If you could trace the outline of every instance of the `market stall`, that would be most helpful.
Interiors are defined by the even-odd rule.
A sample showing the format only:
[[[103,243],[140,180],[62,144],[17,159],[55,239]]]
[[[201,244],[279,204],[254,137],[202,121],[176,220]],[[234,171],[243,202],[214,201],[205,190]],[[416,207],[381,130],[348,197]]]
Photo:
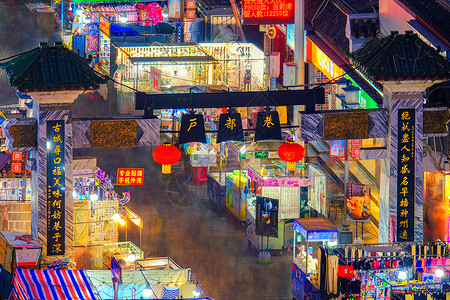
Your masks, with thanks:
[[[318,247],[323,246],[323,242],[337,242],[338,236],[338,229],[327,218],[303,218],[294,220],[294,238],[292,276],[292,292],[296,300],[305,299],[310,299],[314,300],[320,298],[321,278],[325,274],[322,265],[324,261],[321,256],[321,251]],[[297,241],[302,239],[298,237],[298,233],[306,241],[306,245],[302,245],[300,253],[296,254],[296,245]],[[330,261],[327,265],[333,265],[334,258],[330,257]],[[328,270],[326,272],[333,272]]]
[[[300,167],[289,176],[283,173],[283,169],[279,165],[274,164],[270,165],[249,165],[248,170],[247,214],[246,214],[248,227],[247,228],[247,237],[249,245],[261,250],[261,241],[262,237],[255,235],[255,219],[256,215],[255,202],[257,196],[279,199],[278,230],[278,237],[268,237],[268,248],[271,250],[278,250],[282,251],[284,248],[292,246],[292,239],[283,233],[286,231],[285,225],[292,219],[300,217],[301,205],[301,193],[302,189],[308,189],[310,182],[303,174],[302,168]]]
[[[380,299],[406,299],[420,299],[429,295],[439,299],[446,299],[446,293],[449,292],[448,279],[450,269],[447,266],[449,251],[447,243],[439,242],[425,244],[419,243],[398,244],[400,243],[366,245],[362,246],[348,245],[341,245],[330,250],[339,257],[337,276],[341,286],[339,290],[342,296],[346,298],[382,300]]]
[[[215,207],[219,213],[223,213],[225,210],[225,198],[226,188],[225,190],[226,173],[209,173],[207,181],[207,194],[210,201]]]
[[[117,64],[125,67],[124,72],[117,75],[117,80],[123,84],[137,87],[140,91],[157,93],[164,90],[169,91],[178,86],[192,86],[185,92],[190,92],[194,86],[223,85],[234,90],[260,90],[264,85],[264,53],[251,43],[233,43],[202,43],[193,45],[189,44],[165,45],[155,43],[151,45],[141,44],[117,43],[113,45],[121,49],[117,55]],[[152,68],[158,70],[156,77],[152,72]],[[161,86],[155,87],[155,81],[162,83]]]
[[[246,201],[245,188],[247,179],[245,172],[239,170],[235,170],[226,176],[226,206],[229,212],[231,212],[241,223],[245,223],[246,219]]]

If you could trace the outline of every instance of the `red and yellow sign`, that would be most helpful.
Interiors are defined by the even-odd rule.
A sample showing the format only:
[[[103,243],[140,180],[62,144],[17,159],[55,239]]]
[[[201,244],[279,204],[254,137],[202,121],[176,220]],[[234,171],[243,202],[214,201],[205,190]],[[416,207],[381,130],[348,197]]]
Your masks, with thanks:
[[[18,162],[11,162],[11,172],[14,173],[22,173],[22,163]]]
[[[294,23],[294,0],[243,0],[243,16],[245,24],[290,24]]]
[[[143,185],[144,172],[144,168],[119,168],[117,174],[117,181],[116,185]]]
[[[307,55],[306,59],[312,63],[330,80],[343,75],[343,70],[338,66],[318,47],[307,37],[306,49],[307,47]]]
[[[100,14],[99,17],[99,30],[102,31],[108,38],[110,35],[110,24],[109,20],[104,17]]]
[[[10,160],[15,161],[22,161],[23,159],[23,152],[18,151],[14,151],[13,153],[12,151],[12,159]]]

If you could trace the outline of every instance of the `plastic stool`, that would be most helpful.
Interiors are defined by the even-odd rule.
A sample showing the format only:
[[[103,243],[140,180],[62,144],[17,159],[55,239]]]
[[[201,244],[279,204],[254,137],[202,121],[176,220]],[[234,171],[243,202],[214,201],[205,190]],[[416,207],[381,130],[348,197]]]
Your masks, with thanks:
[[[193,182],[197,183],[196,184],[196,185],[200,185],[200,182],[205,181],[207,181],[207,167],[194,167]]]

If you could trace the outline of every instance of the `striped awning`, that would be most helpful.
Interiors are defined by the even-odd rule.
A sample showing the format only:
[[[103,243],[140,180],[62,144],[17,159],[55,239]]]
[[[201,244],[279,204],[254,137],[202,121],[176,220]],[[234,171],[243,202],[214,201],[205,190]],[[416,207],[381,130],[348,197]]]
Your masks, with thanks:
[[[94,290],[85,272],[81,270],[44,270],[22,269],[15,269],[13,283],[13,288],[10,299],[13,300],[23,300],[44,299],[48,300],[69,299],[90,299],[99,299],[95,297]]]

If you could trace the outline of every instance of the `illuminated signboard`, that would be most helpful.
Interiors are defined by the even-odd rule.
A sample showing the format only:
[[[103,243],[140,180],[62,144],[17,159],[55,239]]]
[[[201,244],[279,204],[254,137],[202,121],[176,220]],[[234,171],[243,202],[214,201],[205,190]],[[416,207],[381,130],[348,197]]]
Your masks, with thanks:
[[[245,24],[289,24],[294,23],[294,0],[243,0],[243,18]]]
[[[330,157],[345,157],[346,145],[346,140],[331,140],[330,143]]]
[[[144,168],[119,168],[117,174],[117,185],[143,185],[144,172]]]
[[[415,179],[415,108],[410,109],[398,109],[398,147],[397,190],[397,242],[414,241],[414,226]]]
[[[307,60],[314,64],[328,79],[332,79],[343,75],[343,70],[338,66],[321,50],[309,39],[306,39],[307,43],[306,47],[307,47],[306,55]]]
[[[64,137],[65,137],[65,120],[56,120],[54,121],[47,121],[47,208],[47,255],[65,255],[65,153],[64,149],[65,145]]]
[[[106,18],[101,15],[99,15],[99,30],[102,32],[108,37],[110,36],[110,22]]]
[[[18,151],[14,151],[13,153],[12,151],[12,156],[11,160],[14,161],[22,161],[23,159],[23,152]]]
[[[11,165],[11,172],[14,173],[22,173],[22,163],[20,162],[12,162]]]

